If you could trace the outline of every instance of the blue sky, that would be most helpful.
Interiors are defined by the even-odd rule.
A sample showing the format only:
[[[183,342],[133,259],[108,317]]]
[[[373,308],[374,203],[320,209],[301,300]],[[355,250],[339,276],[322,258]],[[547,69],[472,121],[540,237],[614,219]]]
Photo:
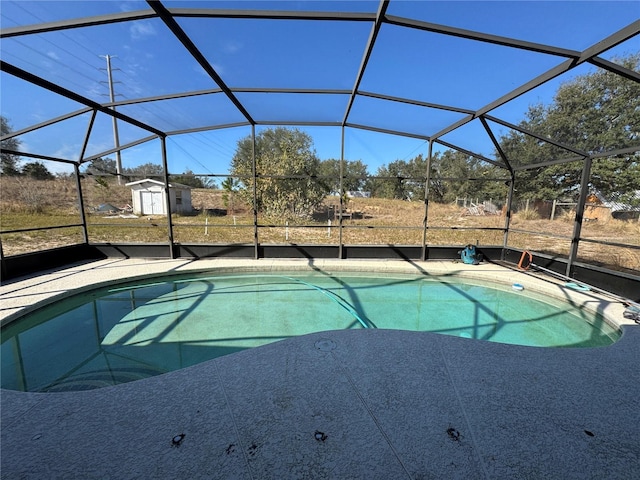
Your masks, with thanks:
[[[215,84],[157,18],[1,40],[1,59],[99,102],[108,101],[105,54],[111,55],[116,101],[216,88]],[[229,87],[352,89],[371,26],[368,22],[315,22],[185,18],[178,21]],[[360,87],[364,91],[475,110],[562,62],[562,58],[384,24]],[[439,2],[391,0],[388,14],[581,51],[640,17],[640,1],[608,2],[583,1],[561,2]],[[123,107],[119,110],[165,131],[176,131],[194,126],[230,124],[246,120],[224,95],[217,94]],[[249,126],[168,137],[167,146],[172,174],[189,169],[197,173],[226,174],[238,140],[251,133]],[[242,93],[236,94],[256,121],[277,123],[286,120],[341,121],[345,111],[346,95],[297,95]],[[398,104],[362,97],[355,102],[348,121],[429,136],[463,117],[459,113]],[[127,11],[146,10],[149,6],[143,1],[41,2],[2,0],[0,14],[2,28]],[[0,110],[16,130],[80,109],[80,105],[1,73],[0,78]],[[427,153],[427,143],[423,140],[348,128],[345,135],[345,159],[364,161],[372,174],[381,165]],[[20,138],[24,150],[77,160],[90,116],[83,115]],[[221,8],[376,12],[378,2],[247,2],[165,1],[166,7]],[[491,113],[515,124],[522,120],[530,104],[550,103],[560,83],[594,70],[587,64]],[[476,122],[442,138],[481,155],[492,156],[493,146]],[[311,135],[319,158],[340,158],[340,127],[298,127]],[[109,117],[98,115],[86,155],[102,152],[113,146],[112,124]],[[122,151],[125,167],[160,161],[160,146],[157,140]],[[607,59],[640,51],[640,39],[635,38],[601,55]],[[148,136],[148,132],[119,123],[120,145]],[[53,172],[59,170],[54,164],[46,163]]]

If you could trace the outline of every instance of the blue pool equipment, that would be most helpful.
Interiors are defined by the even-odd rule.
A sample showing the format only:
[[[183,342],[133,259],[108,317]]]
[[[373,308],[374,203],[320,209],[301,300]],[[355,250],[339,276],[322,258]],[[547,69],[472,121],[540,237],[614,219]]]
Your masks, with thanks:
[[[565,283],[565,287],[570,288],[574,290],[581,291],[590,291],[591,289],[589,286],[576,283],[572,282],[567,282],[569,283]]]
[[[518,283],[514,283],[512,286],[513,290],[517,291],[521,291],[524,290],[524,286],[522,284]]]
[[[458,252],[461,256],[462,262],[466,264],[478,265],[482,259],[482,255],[478,253],[474,245],[468,244],[463,250]]]

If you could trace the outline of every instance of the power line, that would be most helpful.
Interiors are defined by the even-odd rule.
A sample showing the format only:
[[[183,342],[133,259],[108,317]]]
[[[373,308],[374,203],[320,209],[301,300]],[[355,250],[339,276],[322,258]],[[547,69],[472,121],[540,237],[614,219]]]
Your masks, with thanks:
[[[42,69],[42,66],[35,64],[13,54],[8,52],[3,52],[3,56],[12,57],[17,60],[16,64],[30,65],[34,67],[35,71]],[[52,73],[51,75],[62,80],[59,84],[63,84],[73,85],[81,89],[87,88],[85,86],[77,83],[63,76],[56,73]]]
[[[428,141],[424,141],[420,144],[410,152],[402,159],[405,160],[415,152],[420,149],[424,147],[424,145],[428,143]]]
[[[206,166],[201,162],[194,156],[177,143],[173,138],[172,140],[170,136],[169,139],[175,147],[182,151],[185,154],[199,165],[206,171],[211,174],[213,174],[213,172]]]
[[[72,53],[47,39],[43,34],[39,38],[57,48],[61,50],[80,61],[84,63],[93,69],[97,68],[86,60]],[[77,41],[64,32],[59,32],[59,34],[71,42],[82,48],[93,56],[95,56],[95,53],[90,51],[83,43]],[[17,2],[10,2],[19,8],[24,12],[37,20],[42,23],[46,21],[41,18],[41,17],[23,7],[23,5]],[[17,21],[10,19],[17,25],[19,25]],[[3,14],[6,18],[10,18]],[[43,8],[42,4],[40,8]]]
[[[53,62],[57,64],[66,69],[70,70],[76,74],[96,83],[99,81],[86,75],[81,72],[62,62],[23,42],[19,40],[15,39],[10,40],[14,42],[44,58],[48,61]],[[36,66],[40,69],[44,67],[41,66]],[[25,61],[21,59],[21,63]],[[53,75],[57,75],[54,72]],[[61,77],[64,78],[67,80],[65,77]],[[80,86],[76,84],[74,85]]]
[[[216,141],[208,137],[204,137],[204,132],[200,132],[196,135],[190,137],[191,140],[195,140],[206,146],[212,146],[217,147],[218,152],[225,154],[235,154],[235,149],[229,146]]]

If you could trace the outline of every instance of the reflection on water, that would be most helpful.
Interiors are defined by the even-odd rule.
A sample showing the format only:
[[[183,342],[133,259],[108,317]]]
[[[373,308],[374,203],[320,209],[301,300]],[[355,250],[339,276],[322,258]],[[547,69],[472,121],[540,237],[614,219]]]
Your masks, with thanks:
[[[617,340],[619,333],[602,321],[567,303],[550,303],[501,287],[491,287],[449,279],[397,275],[369,277],[356,275],[292,274],[262,274],[208,277],[201,276],[164,278],[145,283],[101,289],[66,299],[35,312],[3,328],[1,352],[3,388],[27,391],[56,391],[92,389],[131,381],[179,369],[234,352],[291,337],[325,330],[381,328],[434,332],[468,338],[535,346],[605,346]]]

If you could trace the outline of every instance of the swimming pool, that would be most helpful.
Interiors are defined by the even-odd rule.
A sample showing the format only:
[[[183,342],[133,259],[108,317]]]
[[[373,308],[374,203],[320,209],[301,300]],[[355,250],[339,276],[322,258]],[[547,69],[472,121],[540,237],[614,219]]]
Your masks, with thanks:
[[[510,286],[446,277],[433,277],[425,275],[304,272],[294,271],[271,273],[221,274],[202,273],[154,278],[92,290],[55,302],[5,326],[1,331],[2,388],[27,391],[55,391],[82,390],[123,383],[187,367],[219,356],[295,336],[326,330],[378,328],[434,332],[468,338],[523,345],[554,347],[592,347],[609,345],[619,339],[620,333],[601,318],[575,306],[527,291],[517,293]]]

